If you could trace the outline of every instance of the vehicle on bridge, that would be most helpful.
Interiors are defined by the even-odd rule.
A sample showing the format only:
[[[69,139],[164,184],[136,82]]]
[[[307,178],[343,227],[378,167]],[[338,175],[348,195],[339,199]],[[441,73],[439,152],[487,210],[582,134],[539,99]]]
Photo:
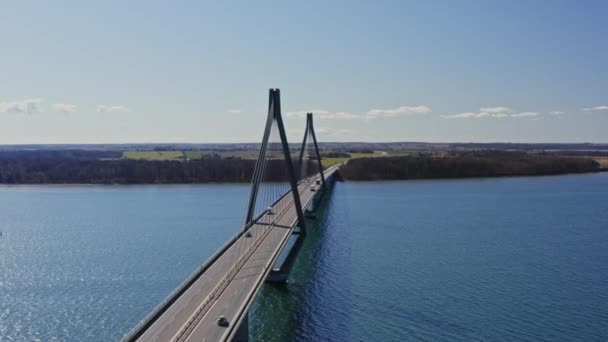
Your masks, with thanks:
[[[220,316],[217,323],[218,325],[223,327],[227,327],[229,326],[229,322],[228,321],[224,316]]]

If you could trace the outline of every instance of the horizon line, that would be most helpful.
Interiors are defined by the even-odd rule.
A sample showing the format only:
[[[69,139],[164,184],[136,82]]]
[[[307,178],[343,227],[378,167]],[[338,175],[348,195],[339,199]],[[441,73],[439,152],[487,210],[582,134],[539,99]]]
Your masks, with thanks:
[[[545,145],[562,145],[566,144],[577,145],[608,145],[608,142],[570,142],[566,141],[562,142],[523,142],[501,141],[478,142],[472,141],[465,142],[449,141],[438,142],[428,141],[319,141],[319,144],[427,144],[431,145],[448,144],[504,144]],[[62,145],[66,146],[75,145],[87,145],[91,146],[98,145],[226,145],[261,144],[258,142],[111,142],[87,143],[71,142],[69,143],[0,143],[0,146],[31,146]],[[297,141],[292,144],[298,144],[301,143]]]

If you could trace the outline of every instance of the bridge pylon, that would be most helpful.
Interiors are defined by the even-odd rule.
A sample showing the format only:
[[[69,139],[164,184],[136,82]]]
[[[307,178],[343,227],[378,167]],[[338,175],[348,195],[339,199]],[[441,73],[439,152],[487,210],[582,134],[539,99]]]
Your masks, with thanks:
[[[319,150],[313,123],[313,113],[307,113],[306,128],[304,134],[303,141],[301,147],[298,162],[299,160],[299,165],[302,165],[306,143],[307,143],[307,138],[310,136],[314,145],[315,155],[322,181],[322,186],[325,187],[325,179],[323,170],[323,166],[321,162],[321,158]]]
[[[305,222],[300,198],[297,186],[297,179],[295,173],[281,113],[280,93],[280,89],[269,89],[269,101],[268,114],[262,141],[259,152],[254,171],[251,184],[251,190],[246,219],[246,226],[250,225],[254,219],[257,198],[259,188],[265,174],[266,162],[269,140],[273,124],[276,123],[276,127],[278,131],[287,173],[288,180],[298,218],[298,222],[301,232],[305,233]]]

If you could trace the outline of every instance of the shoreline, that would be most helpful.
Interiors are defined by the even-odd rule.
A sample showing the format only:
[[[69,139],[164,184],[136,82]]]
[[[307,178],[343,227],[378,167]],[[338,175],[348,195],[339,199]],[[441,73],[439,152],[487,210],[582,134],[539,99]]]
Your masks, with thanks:
[[[146,183],[0,183],[0,188],[19,187],[32,187],[36,186],[53,187],[85,187],[83,186],[116,187],[151,186],[178,186],[213,185],[223,186],[224,185],[247,185],[251,182],[223,182],[219,181],[217,182],[184,182]],[[438,180],[461,180],[484,179],[516,178],[531,177],[538,178],[542,177],[563,176],[571,176],[589,174],[594,174],[608,172],[608,168],[591,171],[579,172],[553,173],[541,174],[518,174],[490,176],[470,176],[448,177],[429,177],[407,178],[394,178],[372,179],[361,180],[353,179],[344,179],[344,182],[382,182],[405,181]]]
[[[0,186],[33,185],[80,186],[85,185],[126,186],[141,185],[249,184],[253,175],[256,161],[252,159],[211,157],[184,162],[180,161],[141,160],[124,159],[116,160],[82,159],[82,155],[56,155],[60,152],[36,152],[35,155],[21,154],[0,160]],[[578,157],[549,154],[505,151],[446,151],[397,155],[392,156],[377,151],[372,154],[350,154],[350,158],[329,156],[321,161],[325,167],[348,160],[340,171],[343,181],[374,181],[436,179],[494,178],[500,177],[545,176],[608,171],[608,158],[584,156]],[[265,181],[280,182],[287,180],[280,160],[269,159]],[[318,166],[308,158],[305,163],[294,169],[308,173]],[[88,158],[100,157],[99,152],[84,156]]]

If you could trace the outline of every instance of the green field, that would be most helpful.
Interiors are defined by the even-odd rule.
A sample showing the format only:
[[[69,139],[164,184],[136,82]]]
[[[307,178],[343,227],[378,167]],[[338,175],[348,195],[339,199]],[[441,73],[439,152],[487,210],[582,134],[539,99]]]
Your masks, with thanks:
[[[349,158],[344,157],[342,158],[323,158],[321,162],[323,166],[323,168],[327,168],[331,166],[345,161],[351,159]]]
[[[186,158],[190,159],[188,160],[202,159],[203,157],[204,156],[209,154],[209,153],[199,150],[189,150],[183,152]]]
[[[321,162],[324,168],[327,168],[333,165],[352,159],[370,157],[377,157],[379,156],[383,153],[379,151],[374,151],[374,153],[349,153],[350,157],[345,157],[327,158],[323,158]]]
[[[148,160],[176,160],[183,159],[184,155],[183,151],[124,151],[122,158],[125,159]]]
[[[123,152],[122,159],[149,160],[157,161],[170,160],[184,160],[184,158],[191,160],[201,159],[210,153],[202,150],[172,151],[145,151],[131,150]],[[323,158],[322,160],[322,164],[324,168],[352,159],[370,157],[378,157],[383,153],[376,151],[373,153],[349,153],[351,157]],[[244,156],[244,159],[257,159],[251,152],[250,155]],[[273,159],[273,157],[269,155],[269,159]]]
[[[388,156],[414,156],[418,155],[418,152],[404,151],[389,151],[387,152]]]

